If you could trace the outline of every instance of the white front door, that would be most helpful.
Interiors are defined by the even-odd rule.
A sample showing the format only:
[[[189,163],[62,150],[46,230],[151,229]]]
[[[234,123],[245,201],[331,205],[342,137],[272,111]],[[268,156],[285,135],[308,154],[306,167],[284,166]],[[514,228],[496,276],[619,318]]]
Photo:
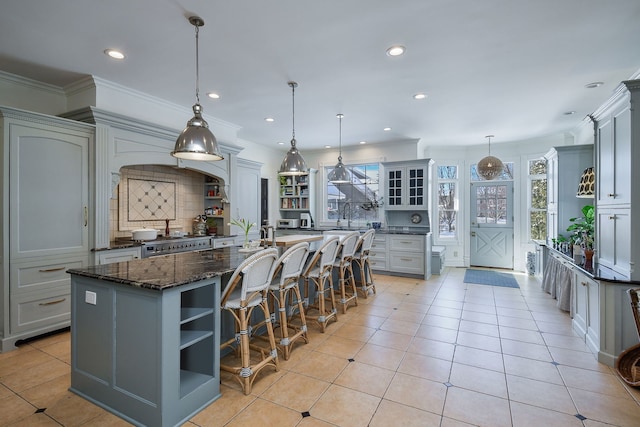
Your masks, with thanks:
[[[474,266],[513,269],[513,183],[509,181],[496,181],[494,182],[475,182],[471,184],[471,237],[470,264]]]

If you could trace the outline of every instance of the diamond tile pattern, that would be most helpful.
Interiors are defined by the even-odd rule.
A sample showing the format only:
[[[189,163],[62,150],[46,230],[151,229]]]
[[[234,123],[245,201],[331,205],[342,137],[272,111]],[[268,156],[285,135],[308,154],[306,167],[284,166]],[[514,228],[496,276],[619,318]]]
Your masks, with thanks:
[[[176,216],[176,182],[169,182],[137,179],[129,178],[126,183],[128,192],[128,221],[143,221],[163,219],[175,220]]]

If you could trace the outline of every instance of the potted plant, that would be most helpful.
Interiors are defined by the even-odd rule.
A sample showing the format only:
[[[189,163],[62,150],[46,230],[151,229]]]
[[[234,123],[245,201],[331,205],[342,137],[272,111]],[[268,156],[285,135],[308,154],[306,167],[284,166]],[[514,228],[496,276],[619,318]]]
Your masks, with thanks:
[[[571,237],[574,245],[578,244],[584,252],[585,258],[585,267],[590,268],[592,263],[595,227],[595,209],[593,205],[587,205],[582,208],[583,217],[570,218],[571,224],[567,229],[567,231],[572,232]]]
[[[229,224],[229,226],[233,225],[238,227],[242,229],[244,233],[245,237],[243,248],[249,248],[249,243],[248,234],[251,228],[257,224],[253,223],[252,223],[243,218],[237,219],[233,218]]]
[[[207,217],[206,222],[207,227],[208,235],[215,236],[217,233],[217,226],[216,219],[212,217]]]

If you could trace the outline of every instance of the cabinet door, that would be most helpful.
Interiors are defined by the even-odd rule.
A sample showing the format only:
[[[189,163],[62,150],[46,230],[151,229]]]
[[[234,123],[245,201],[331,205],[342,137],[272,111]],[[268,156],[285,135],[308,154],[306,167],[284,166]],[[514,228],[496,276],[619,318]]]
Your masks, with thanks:
[[[10,180],[10,214],[11,230],[10,243],[12,259],[52,255],[57,256],[88,251],[88,151],[90,136],[66,132],[61,128],[32,127],[12,124],[10,128],[11,159]]]
[[[583,340],[587,333],[588,305],[588,288],[589,284],[587,278],[581,273],[574,273],[574,290],[573,288],[574,295],[573,302],[574,306],[573,321],[573,329]]]
[[[427,174],[427,167],[407,167],[406,174],[406,205],[411,208],[426,209],[427,203],[427,183],[428,179]]]
[[[401,207],[403,203],[403,192],[404,168],[400,168],[394,169],[387,170],[387,183],[387,208],[391,209]]]
[[[603,121],[599,124],[597,131],[598,154],[597,183],[596,189],[598,206],[611,205],[621,205],[630,203],[631,197],[631,111],[626,107],[612,115],[611,119]]]
[[[234,213],[233,217],[243,218],[256,225],[250,229],[249,238],[254,238],[259,235],[260,227],[260,208],[261,186],[261,179],[260,166],[252,162],[247,164],[243,161],[239,159],[238,163],[236,207],[232,209]],[[244,241],[243,232],[237,227],[231,227],[232,234],[242,235]]]
[[[626,276],[630,276],[630,265],[631,235],[631,211],[628,209],[617,209],[604,207],[597,210],[597,222],[596,226],[598,231],[597,246],[598,244],[598,262],[602,265],[612,269]]]

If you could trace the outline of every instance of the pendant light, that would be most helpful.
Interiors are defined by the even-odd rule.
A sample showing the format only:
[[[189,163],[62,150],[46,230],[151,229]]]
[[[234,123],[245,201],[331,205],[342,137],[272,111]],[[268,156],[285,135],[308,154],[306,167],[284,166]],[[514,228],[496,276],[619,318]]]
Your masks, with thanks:
[[[477,172],[479,176],[486,180],[492,180],[496,178],[503,173],[504,165],[502,161],[496,157],[491,156],[490,147],[490,139],[495,135],[487,135],[486,138],[488,139],[489,147],[489,155],[481,159],[477,164]]]
[[[342,118],[345,116],[342,114],[338,114],[336,116],[339,120],[340,125],[339,126],[339,151],[338,162],[331,172],[329,173],[328,180],[333,183],[351,183],[350,175],[348,171],[342,161],[341,149],[342,131]]]
[[[289,81],[288,84],[292,89],[292,132],[291,147],[284,158],[278,173],[285,176],[294,175],[300,175],[307,172],[307,167],[305,162],[298,150],[296,146],[295,131],[295,88],[299,85],[293,81]]]
[[[199,67],[198,44],[199,27],[204,26],[204,21],[200,18],[196,16],[191,16],[188,21],[195,27],[196,53],[196,103],[193,107],[194,117],[187,122],[187,126],[178,137],[175,144],[174,151],[170,154],[177,158],[190,160],[213,161],[223,160],[224,158],[220,151],[215,137],[208,127],[207,123],[202,116],[202,108],[199,102]]]

